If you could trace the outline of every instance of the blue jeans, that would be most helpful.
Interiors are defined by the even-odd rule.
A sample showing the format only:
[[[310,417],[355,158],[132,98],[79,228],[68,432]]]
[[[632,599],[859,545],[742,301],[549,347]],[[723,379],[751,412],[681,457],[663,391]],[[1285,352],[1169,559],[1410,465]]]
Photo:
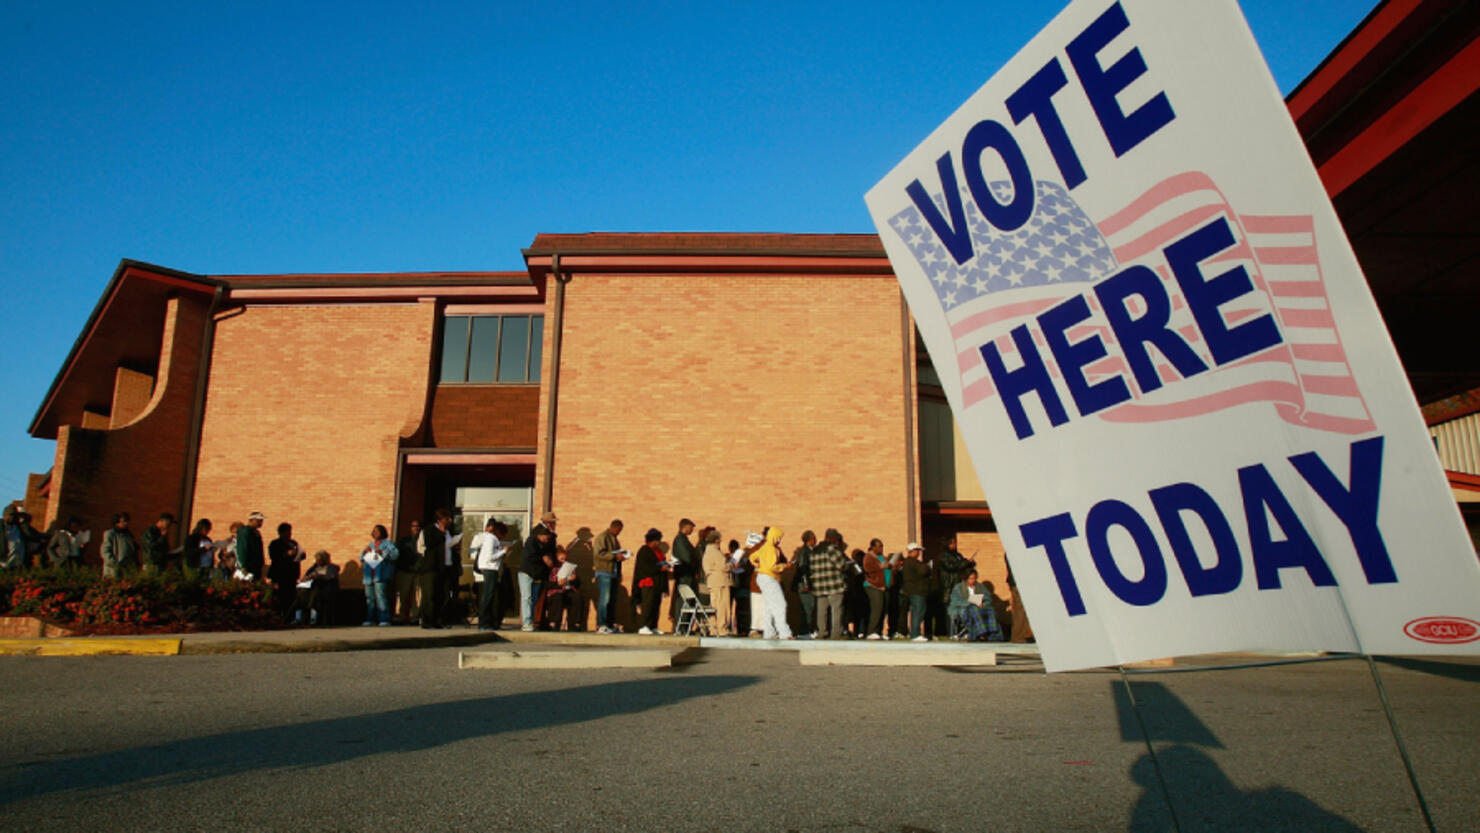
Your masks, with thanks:
[[[533,619],[536,599],[542,587],[542,583],[522,571],[517,574],[521,597],[521,618],[523,626],[533,626]]]
[[[389,602],[390,595],[388,582],[378,581],[364,585],[366,601],[366,607],[365,622],[389,623],[391,618]]]
[[[596,573],[597,589],[596,621],[597,627],[609,627],[613,624],[614,598],[613,587],[617,580],[616,573]]]
[[[922,626],[928,603],[928,597],[924,595],[910,595],[908,599],[910,612],[909,633],[911,638],[923,636]]]

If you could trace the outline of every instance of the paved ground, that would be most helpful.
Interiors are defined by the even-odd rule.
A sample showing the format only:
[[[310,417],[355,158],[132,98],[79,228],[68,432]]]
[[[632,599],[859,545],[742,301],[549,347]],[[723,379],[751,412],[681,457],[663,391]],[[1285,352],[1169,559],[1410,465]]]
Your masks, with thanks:
[[[455,647],[419,650],[155,657],[0,657],[0,830],[219,830],[1008,831],[1168,830],[1168,811],[1118,675],[1098,672],[1048,676],[1021,665],[981,671],[800,667],[793,652],[692,650],[697,662],[669,671],[457,671]],[[1390,831],[1423,829],[1363,663],[1348,661],[1264,669],[1136,677],[1134,683],[1184,830]],[[1480,769],[1480,664],[1401,660],[1383,664],[1383,673],[1441,830],[1475,830],[1480,808],[1474,782]]]

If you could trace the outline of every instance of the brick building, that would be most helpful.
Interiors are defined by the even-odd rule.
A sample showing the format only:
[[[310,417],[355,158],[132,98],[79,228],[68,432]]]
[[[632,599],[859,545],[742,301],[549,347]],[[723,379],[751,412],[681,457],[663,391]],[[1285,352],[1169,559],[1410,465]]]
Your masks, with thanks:
[[[803,529],[835,526],[860,547],[876,536],[892,551],[923,535],[937,539],[964,518],[989,575],[1003,591],[1001,551],[971,474],[881,246],[872,235],[591,234],[538,236],[525,252],[526,272],[240,276],[194,275],[131,261],[121,263],[39,410],[31,432],[58,440],[52,473],[34,477],[31,500],[46,525],[76,514],[98,529],[119,509],[144,523],[166,510],[183,519],[211,518],[218,534],[252,510],[266,513],[268,529],[287,520],[306,549],[328,548],[343,563],[358,550],[376,522],[403,532],[409,520],[448,506],[472,529],[492,514],[523,531],[548,507],[561,514],[560,541],[621,516],[634,544],[649,525],[672,535],[681,516],[717,526],[729,538],[768,524],[782,527],[795,544]]]

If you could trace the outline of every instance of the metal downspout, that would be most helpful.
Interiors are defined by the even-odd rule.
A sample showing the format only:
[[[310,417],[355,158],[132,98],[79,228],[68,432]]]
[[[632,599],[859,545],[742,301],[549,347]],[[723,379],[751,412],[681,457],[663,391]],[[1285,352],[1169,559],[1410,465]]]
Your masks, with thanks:
[[[548,402],[545,426],[545,445],[542,463],[544,475],[541,502],[544,511],[553,511],[553,469],[563,323],[565,288],[571,276],[560,272],[560,255],[556,253],[551,256],[551,276],[555,281],[554,313],[552,322],[551,345],[549,360],[549,375]]]
[[[179,514],[182,535],[193,527],[194,521],[192,515],[194,492],[196,487],[201,434],[203,429],[203,414],[208,384],[216,321],[215,317],[225,293],[226,286],[218,285],[206,313],[198,356],[199,363],[182,478],[181,503]]]

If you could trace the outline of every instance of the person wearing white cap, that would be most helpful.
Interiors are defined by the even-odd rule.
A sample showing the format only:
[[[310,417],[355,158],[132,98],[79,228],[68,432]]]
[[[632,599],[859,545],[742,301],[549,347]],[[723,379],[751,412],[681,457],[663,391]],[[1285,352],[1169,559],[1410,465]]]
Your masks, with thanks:
[[[907,546],[906,555],[902,568],[902,592],[908,597],[910,614],[909,635],[912,641],[919,642],[928,641],[923,632],[923,621],[928,608],[930,576],[930,568],[922,562],[920,556],[924,549],[918,543],[912,542]]]
[[[252,511],[248,517],[247,523],[238,530],[235,545],[235,552],[237,569],[250,576],[251,580],[256,581],[261,579],[265,562],[264,547],[260,531],[266,516],[261,511]]]

